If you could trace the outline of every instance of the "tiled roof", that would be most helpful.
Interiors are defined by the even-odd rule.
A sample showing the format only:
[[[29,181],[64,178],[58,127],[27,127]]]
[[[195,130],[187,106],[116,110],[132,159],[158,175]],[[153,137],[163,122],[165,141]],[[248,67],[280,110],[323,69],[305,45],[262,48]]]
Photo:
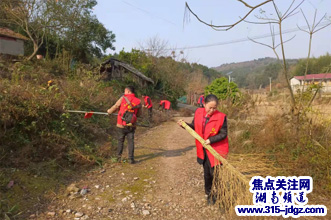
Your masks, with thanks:
[[[327,79],[331,79],[331,73],[322,73],[318,74],[311,74],[304,76],[294,76],[295,79],[302,80],[312,80]]]
[[[3,36],[10,37],[23,40],[29,40],[28,38],[22,35],[11,30],[7,28],[1,28],[0,26],[0,37],[1,35]]]

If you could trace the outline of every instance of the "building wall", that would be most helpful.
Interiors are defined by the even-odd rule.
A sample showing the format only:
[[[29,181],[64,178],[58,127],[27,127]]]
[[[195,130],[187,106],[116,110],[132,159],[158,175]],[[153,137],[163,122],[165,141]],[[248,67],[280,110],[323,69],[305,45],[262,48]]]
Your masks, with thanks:
[[[301,90],[300,81],[297,79],[293,78],[290,80],[290,84],[294,93],[298,92],[297,91],[297,90]]]
[[[10,38],[0,37],[0,54],[16,55],[24,55],[24,44],[23,40],[16,39]]]
[[[291,86],[298,85],[300,85],[300,81],[298,79],[292,78],[290,81]]]
[[[318,80],[310,81],[302,83],[301,84],[305,84],[304,85],[300,85],[300,80],[297,80],[299,83],[295,82],[297,81],[292,81],[294,79],[291,79],[291,85],[293,92],[296,93],[299,91],[303,90],[301,89],[305,90],[312,84],[321,84],[322,86],[321,90],[319,90],[323,93],[331,93],[331,79],[323,80]]]
[[[323,86],[323,91],[329,93],[331,93],[331,79],[327,79],[329,80],[326,80],[325,84]]]

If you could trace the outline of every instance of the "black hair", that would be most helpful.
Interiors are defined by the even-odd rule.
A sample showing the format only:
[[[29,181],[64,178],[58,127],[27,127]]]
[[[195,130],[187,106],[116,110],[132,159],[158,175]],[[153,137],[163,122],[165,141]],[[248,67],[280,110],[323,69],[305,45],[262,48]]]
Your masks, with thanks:
[[[125,88],[127,89],[132,93],[136,92],[135,91],[135,88],[132,86],[130,85]]]
[[[205,104],[209,103],[209,102],[213,101],[217,102],[215,103],[218,104],[218,99],[216,95],[210,94],[206,96],[204,102],[205,100]]]

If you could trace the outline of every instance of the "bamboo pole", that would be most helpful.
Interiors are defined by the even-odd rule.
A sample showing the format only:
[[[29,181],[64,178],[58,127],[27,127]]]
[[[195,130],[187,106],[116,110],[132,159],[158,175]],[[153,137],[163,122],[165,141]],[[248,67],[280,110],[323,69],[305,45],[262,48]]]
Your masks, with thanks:
[[[88,113],[90,113],[104,115],[108,115],[108,113],[104,112],[98,112],[90,111],[86,111],[72,110],[66,110],[66,112],[73,113],[85,113],[83,114]],[[116,114],[111,114],[114,115],[118,115]]]
[[[215,149],[210,146],[212,145],[205,144],[205,140],[190,127],[183,121],[182,120],[181,124],[190,134],[202,144],[204,148],[206,148],[215,158],[221,162],[225,169],[226,167],[234,172],[238,177],[240,179],[248,185],[249,185],[249,180],[247,180],[247,178],[235,168],[224,158],[218,154]]]

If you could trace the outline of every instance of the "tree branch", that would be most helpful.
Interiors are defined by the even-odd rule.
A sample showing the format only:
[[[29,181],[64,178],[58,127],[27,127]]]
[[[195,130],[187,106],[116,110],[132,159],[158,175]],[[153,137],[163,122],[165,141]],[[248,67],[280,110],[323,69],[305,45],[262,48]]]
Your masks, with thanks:
[[[253,8],[253,6],[251,6],[247,3],[242,0],[236,0],[242,3],[247,7],[249,8]]]
[[[282,43],[284,44],[290,41],[296,37],[296,35],[294,35],[294,36],[287,40]],[[280,42],[276,47],[275,45],[275,49],[282,44]]]
[[[286,19],[287,18],[290,16],[291,16],[291,15],[296,9],[302,5],[305,0],[302,0],[293,10],[286,15],[286,12],[282,18],[282,20]],[[295,2],[292,2],[292,3],[288,10],[286,11],[291,10],[289,9],[293,6],[291,5]]]
[[[245,20],[254,10],[274,0],[268,0],[261,3],[255,6],[254,7],[249,5],[245,2],[242,0],[237,0],[242,3],[247,7],[252,9],[246,14],[246,15],[241,18],[236,22],[232,24],[226,25],[213,25],[206,22],[201,19],[200,18],[199,16],[192,11],[187,2],[185,3],[186,7],[190,12],[190,13],[194,15],[198,21],[206,25],[215,29],[220,29],[220,31],[226,31],[231,29],[237,25],[238,24]]]
[[[259,44],[267,47],[271,49],[274,49],[274,47],[267,44],[262,43],[254,40],[253,39],[248,37],[248,39],[257,44]]]
[[[291,4],[287,10],[284,14],[285,16],[287,14],[293,5],[295,1],[296,0],[292,0],[292,3]]]
[[[315,33],[331,25],[331,23],[328,24],[320,28],[313,32],[314,33]]]
[[[300,25],[299,27],[297,23],[297,28],[300,30],[309,34],[310,32],[301,28]]]
[[[252,24],[277,24],[279,23],[274,21],[262,22],[257,22],[251,21],[243,20],[244,22]]]

